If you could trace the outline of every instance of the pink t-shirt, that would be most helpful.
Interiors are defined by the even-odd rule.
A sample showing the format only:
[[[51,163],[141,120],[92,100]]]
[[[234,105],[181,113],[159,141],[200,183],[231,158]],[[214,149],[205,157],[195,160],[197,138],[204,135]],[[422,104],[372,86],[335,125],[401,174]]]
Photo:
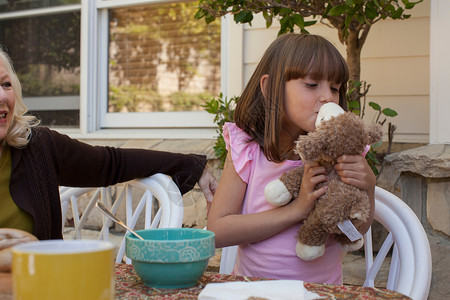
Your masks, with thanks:
[[[324,255],[312,261],[304,261],[296,256],[295,247],[297,241],[295,237],[300,224],[293,226],[270,238],[256,243],[244,244],[239,245],[238,258],[233,271],[234,274],[266,278],[304,280],[302,281],[336,284],[342,284],[342,268],[340,258],[340,246],[331,238],[327,241]],[[287,160],[280,163],[276,163],[268,161],[257,143],[248,141],[250,137],[233,123],[226,123],[223,128],[223,134],[228,150],[231,154],[235,169],[241,178],[247,185],[242,208],[242,214],[255,213],[275,208],[265,200],[264,187],[271,181],[280,177],[282,173],[302,165],[301,160],[295,161]]]

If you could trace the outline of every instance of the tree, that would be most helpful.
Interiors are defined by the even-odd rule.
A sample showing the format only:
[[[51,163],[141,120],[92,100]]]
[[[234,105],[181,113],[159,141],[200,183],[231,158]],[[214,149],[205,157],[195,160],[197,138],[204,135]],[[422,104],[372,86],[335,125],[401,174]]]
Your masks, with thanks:
[[[274,19],[278,20],[280,24],[279,35],[288,32],[293,32],[295,28],[299,28],[301,32],[307,33],[306,27],[313,25],[318,21],[337,30],[340,42],[346,47],[346,60],[349,68],[350,78],[350,83],[355,86],[349,96],[349,102],[356,101],[358,106],[354,110],[361,109],[360,101],[361,97],[367,94],[370,85],[361,85],[360,75],[361,71],[361,52],[372,25],[387,18],[396,19],[408,19],[411,15],[404,13],[423,1],[395,0],[271,0],[267,1],[249,0],[199,0],[199,7],[196,14],[196,18],[204,18],[208,24],[217,18],[228,14],[232,14],[236,23],[251,23],[254,14],[262,13],[267,27],[271,26]]]

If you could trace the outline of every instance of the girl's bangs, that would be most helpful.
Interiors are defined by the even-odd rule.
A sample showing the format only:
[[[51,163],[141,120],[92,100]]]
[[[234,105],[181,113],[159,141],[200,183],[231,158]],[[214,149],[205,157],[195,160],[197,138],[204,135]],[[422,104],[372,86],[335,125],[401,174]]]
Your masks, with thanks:
[[[331,45],[318,40],[314,45],[304,46],[300,44],[288,59],[290,61],[286,63],[285,75],[286,81],[293,79],[304,78],[308,76],[313,80],[325,80],[336,83],[343,83],[347,82],[349,75],[347,64],[339,52]]]

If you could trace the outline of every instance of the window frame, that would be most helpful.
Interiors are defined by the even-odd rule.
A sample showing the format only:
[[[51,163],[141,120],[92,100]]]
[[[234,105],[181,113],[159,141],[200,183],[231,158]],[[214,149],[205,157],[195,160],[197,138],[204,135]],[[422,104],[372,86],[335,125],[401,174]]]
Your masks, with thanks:
[[[80,95],[74,95],[72,96],[52,96],[44,97],[40,96],[34,97],[23,97],[23,100],[28,109],[38,111],[42,110],[42,104],[45,103],[44,107],[50,107],[54,109],[65,110],[80,110]],[[5,20],[32,17],[36,17],[66,13],[71,12],[76,12],[81,10],[82,4],[69,4],[71,5],[56,6],[10,12],[0,13],[0,20],[4,21]]]
[[[73,11],[80,11],[81,18],[80,55],[80,92],[79,99],[80,123],[79,128],[58,128],[58,130],[79,138],[87,137],[92,138],[121,138],[125,135],[129,138],[214,138],[217,134],[217,127],[213,121],[214,116],[206,112],[163,112],[141,113],[106,113],[108,85],[108,9],[158,3],[180,2],[180,0],[81,0],[81,4],[76,4],[4,13],[0,13],[0,21],[10,18],[29,17],[50,14],[55,14]],[[226,98],[241,94],[243,82],[243,26],[235,24],[232,18],[226,16],[221,21],[221,91]],[[46,101],[52,101],[52,97],[47,97]],[[34,99],[23,99],[28,102]],[[75,101],[76,97],[70,100]],[[53,101],[58,101],[55,97]]]

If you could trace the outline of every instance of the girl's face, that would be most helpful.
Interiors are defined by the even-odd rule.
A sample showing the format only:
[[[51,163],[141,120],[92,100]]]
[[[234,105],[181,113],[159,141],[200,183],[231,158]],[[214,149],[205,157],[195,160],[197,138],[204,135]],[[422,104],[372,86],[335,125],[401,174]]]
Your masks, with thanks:
[[[0,141],[4,140],[8,131],[9,127],[11,126],[14,113],[15,101],[15,94],[13,90],[10,78],[3,63],[0,59]]]
[[[287,127],[288,132],[291,137],[297,137],[301,134],[305,134],[315,130],[315,123],[319,110],[323,104],[330,102],[339,103],[339,91],[341,84],[332,83],[326,80],[313,80],[308,76],[306,77],[287,81],[285,87],[285,100],[284,104],[285,114],[285,124]]]

